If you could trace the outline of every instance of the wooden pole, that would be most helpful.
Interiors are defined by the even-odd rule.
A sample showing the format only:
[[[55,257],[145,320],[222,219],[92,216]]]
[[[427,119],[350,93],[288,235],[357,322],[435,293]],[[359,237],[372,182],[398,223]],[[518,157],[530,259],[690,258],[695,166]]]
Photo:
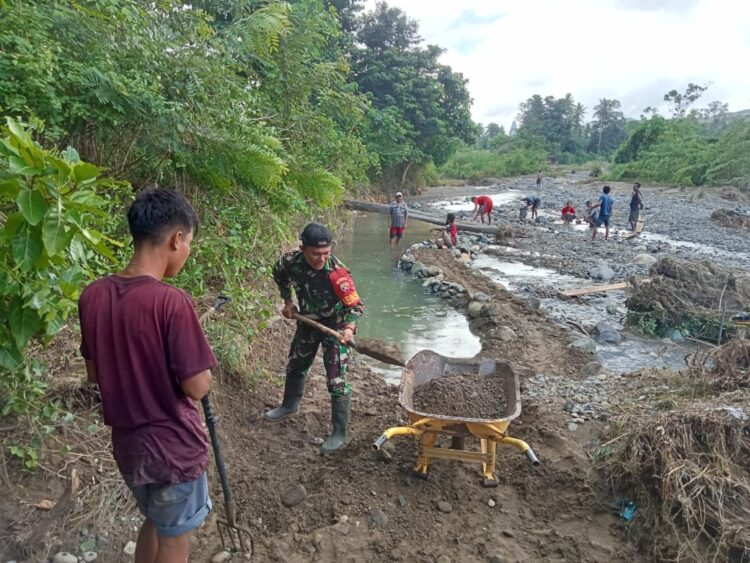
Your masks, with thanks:
[[[478,223],[469,223],[456,221],[457,230],[486,234],[507,234],[508,229]],[[390,209],[388,205],[354,200],[345,200],[345,204],[348,208],[361,211],[372,212],[387,214]],[[445,218],[409,209],[408,214],[409,220],[416,220],[442,226],[446,223]]]

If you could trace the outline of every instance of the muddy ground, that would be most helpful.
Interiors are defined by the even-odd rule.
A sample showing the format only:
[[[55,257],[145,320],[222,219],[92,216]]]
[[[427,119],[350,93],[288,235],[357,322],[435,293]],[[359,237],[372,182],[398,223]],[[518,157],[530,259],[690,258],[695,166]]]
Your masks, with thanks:
[[[330,409],[320,360],[312,368],[300,413],[276,425],[262,421],[262,413],[280,402],[286,349],[294,327],[278,319],[260,338],[252,359],[254,372],[268,375],[249,386],[246,374],[219,374],[211,394],[220,418],[220,432],[242,522],[253,532],[254,561],[413,561],[417,562],[608,561],[643,561],[629,535],[629,525],[618,515],[616,494],[607,488],[591,465],[611,409],[662,393],[674,374],[657,370],[615,375],[597,368],[596,352],[569,347],[580,334],[576,328],[552,322],[545,311],[500,287],[481,273],[454,259],[449,251],[415,250],[419,261],[442,268],[445,279],[489,296],[486,313],[471,321],[471,328],[482,340],[482,355],[510,360],[521,381],[523,415],[511,423],[509,433],[530,443],[542,464],[533,468],[519,452],[505,446],[498,449],[498,488],[483,488],[477,466],[446,460],[432,462],[429,481],[412,476],[416,445],[412,437],[393,438],[384,455],[373,450],[372,443],[385,429],[405,422],[396,388],[387,384],[358,357],[348,373],[353,389],[350,441],[341,456],[321,457],[317,450],[329,427]],[[32,506],[43,499],[56,499],[64,491],[71,468],[79,467],[82,478],[79,506],[106,488],[96,518],[62,516],[50,525],[50,533],[30,561],[44,561],[61,549],[78,555],[91,546],[102,562],[132,561],[123,551],[128,541],[135,540],[138,518],[107,457],[106,429],[99,429],[86,439],[97,440],[97,457],[61,454],[45,459],[46,470],[25,474],[15,461],[5,459],[0,482],[0,561],[22,560],[20,550],[29,539],[29,530],[42,524],[49,516]],[[750,270],[746,235],[707,222],[713,209],[738,205],[720,197],[644,186],[649,215],[647,231],[711,248],[677,245],[657,239],[587,244],[584,233],[556,225],[522,225],[516,221],[517,203],[499,207],[499,214],[524,234],[510,243],[513,248],[532,252],[528,255],[509,252],[517,260],[585,278],[591,268],[605,261],[619,280],[645,271],[633,258],[643,253],[698,257],[705,251],[718,261]],[[545,179],[542,195],[550,215],[568,199],[596,198],[600,184],[589,184],[583,174],[557,180]],[[64,374],[70,382],[65,390],[81,408],[81,420],[95,416],[96,395],[80,389],[83,372],[74,351],[67,350]],[[210,561],[220,549],[213,522],[209,522],[196,534],[193,561]],[[473,187],[434,190],[415,201],[425,206],[440,199],[478,193]],[[624,224],[627,186],[615,185],[616,217]],[[494,191],[513,189],[531,195],[532,179],[509,180]],[[222,500],[215,473],[211,475],[215,514],[222,514]],[[302,501],[292,507],[287,494],[300,484],[306,490]],[[243,554],[233,554],[231,561],[247,560]],[[590,412],[583,399],[596,403]],[[3,428],[5,438],[14,431]]]

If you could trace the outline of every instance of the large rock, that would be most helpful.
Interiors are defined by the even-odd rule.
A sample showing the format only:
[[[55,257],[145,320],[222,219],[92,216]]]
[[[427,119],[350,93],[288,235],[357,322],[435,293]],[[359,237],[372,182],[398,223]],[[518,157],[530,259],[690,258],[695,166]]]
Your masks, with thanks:
[[[485,306],[483,303],[476,301],[472,301],[468,306],[468,315],[472,318],[477,318],[481,315],[483,310]]]
[[[374,525],[380,528],[385,528],[388,523],[388,517],[382,509],[378,508],[373,508],[370,513],[370,519]]]
[[[70,553],[66,552],[58,552],[53,556],[52,561],[54,563],[78,563],[78,558],[74,555]]]
[[[428,266],[427,269],[427,275],[430,277],[438,276],[443,273],[441,269],[435,266]]]
[[[417,261],[413,263],[411,269],[411,273],[414,275],[419,275],[424,268],[425,270],[426,266],[422,263]]]
[[[615,273],[610,267],[605,264],[601,264],[590,268],[588,273],[591,278],[595,280],[608,281],[614,278]]]
[[[502,326],[498,329],[496,333],[497,339],[503,342],[512,342],[516,340],[517,336],[514,330],[509,327]]]
[[[590,377],[595,376],[601,373],[603,369],[602,364],[598,361],[593,361],[588,363],[583,367],[581,371],[581,375],[585,377]]]
[[[596,351],[596,345],[595,341],[590,338],[585,336],[581,336],[581,337],[572,342],[568,347],[575,349],[580,349],[585,351],[594,352]]]
[[[592,335],[600,342],[615,344],[618,344],[622,342],[622,337],[616,328],[608,323],[604,322],[599,322],[592,331]]]
[[[482,292],[476,292],[474,295],[474,300],[481,302],[489,302],[490,300],[489,296],[486,294]]]
[[[641,253],[635,256],[632,260],[633,264],[643,265],[647,265],[649,266],[654,264],[659,260],[651,254]]]
[[[281,498],[281,501],[283,505],[289,508],[293,507],[299,504],[304,501],[307,495],[306,489],[302,484],[298,484],[285,492]]]

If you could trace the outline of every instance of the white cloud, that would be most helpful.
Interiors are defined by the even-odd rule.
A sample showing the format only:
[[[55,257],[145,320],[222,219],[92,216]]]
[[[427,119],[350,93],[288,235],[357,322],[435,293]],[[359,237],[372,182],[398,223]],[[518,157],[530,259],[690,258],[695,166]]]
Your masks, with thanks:
[[[427,43],[437,44],[447,50],[441,60],[469,79],[469,89],[474,102],[472,112],[475,120],[485,123],[495,121],[509,128],[519,104],[533,94],[562,96],[569,92],[590,110],[601,97],[621,99],[627,116],[638,117],[645,106],[661,106],[664,92],[673,89],[683,90],[688,82],[713,83],[700,102],[720,99],[729,103],[731,111],[750,108],[750,73],[745,72],[743,61],[750,60],[750,3],[729,0],[512,0],[391,0],[389,4],[400,8],[420,23],[420,33]]]

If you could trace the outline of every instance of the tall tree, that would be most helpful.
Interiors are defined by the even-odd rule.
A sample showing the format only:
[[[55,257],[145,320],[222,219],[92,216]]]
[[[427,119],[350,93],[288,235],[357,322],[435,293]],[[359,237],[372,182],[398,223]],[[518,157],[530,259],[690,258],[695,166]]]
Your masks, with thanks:
[[[673,117],[678,118],[685,117],[688,107],[698,100],[711,84],[699,85],[690,82],[683,93],[674,89],[665,94],[663,99],[670,104],[670,111]]]
[[[354,75],[361,91],[368,94],[374,106],[372,135],[373,151],[384,143],[390,150],[378,151],[383,172],[403,182],[413,165],[440,164],[446,161],[461,141],[472,143],[476,131],[470,117],[471,100],[463,76],[437,61],[444,50],[434,45],[422,46],[422,40],[418,33],[418,25],[399,9],[390,7],[385,3],[378,3],[374,10],[361,16],[357,37],[361,46],[352,54]]]
[[[613,99],[601,98],[594,108],[593,118],[589,126],[587,150],[592,153],[603,155],[608,155],[615,151],[627,136],[625,129],[625,118],[621,110],[621,102]]]
[[[518,116],[519,126],[519,135],[528,141],[534,141],[544,143],[549,151],[556,153],[560,152],[574,154],[578,152],[582,144],[584,136],[583,118],[586,110],[580,103],[576,103],[571,94],[567,94],[562,98],[557,99],[552,96],[542,97],[535,94],[520,105],[520,112]]]

